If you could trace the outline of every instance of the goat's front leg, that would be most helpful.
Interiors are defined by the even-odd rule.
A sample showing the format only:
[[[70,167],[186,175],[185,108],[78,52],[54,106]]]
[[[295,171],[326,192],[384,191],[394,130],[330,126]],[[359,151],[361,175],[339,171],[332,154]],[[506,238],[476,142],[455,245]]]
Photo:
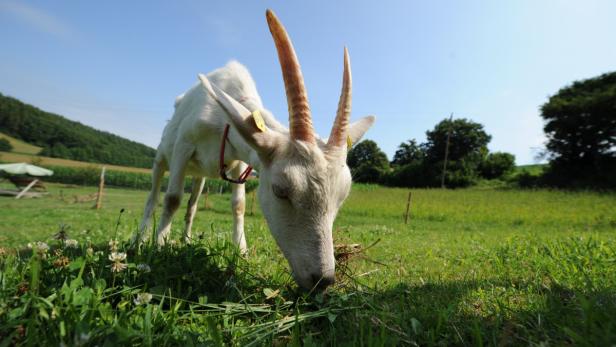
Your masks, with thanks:
[[[204,186],[205,182],[205,177],[193,177],[192,188],[191,195],[189,200],[185,217],[184,242],[188,244],[191,240],[191,233],[193,221],[195,215],[197,210],[199,198]]]
[[[131,240],[131,245],[136,245],[146,240],[151,236],[148,232],[152,215],[158,203],[158,198],[162,181],[167,165],[164,160],[155,160],[152,171],[152,187],[146,203],[142,220],[138,231],[133,236]]]
[[[232,184],[232,197],[231,201],[232,203],[233,225],[233,241],[238,247],[242,254],[246,254],[247,249],[244,231],[245,196],[245,188],[244,184]],[[242,162],[235,167],[232,171],[233,177],[238,177],[246,168],[248,165]]]
[[[193,147],[187,144],[177,143],[174,148],[173,155],[169,169],[170,173],[168,187],[165,195],[162,214],[157,232],[157,241],[158,245],[163,245],[168,237],[170,232],[172,219],[175,213],[181,204],[184,187],[184,178],[186,165],[193,153]]]

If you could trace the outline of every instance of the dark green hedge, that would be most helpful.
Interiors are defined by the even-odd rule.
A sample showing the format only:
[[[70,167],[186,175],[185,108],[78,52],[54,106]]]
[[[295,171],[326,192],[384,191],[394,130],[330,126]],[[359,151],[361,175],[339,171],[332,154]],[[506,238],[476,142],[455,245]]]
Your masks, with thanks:
[[[100,177],[100,169],[92,167],[86,168],[76,168],[56,166],[47,167],[54,171],[54,175],[44,178],[45,181],[50,182],[91,186],[98,186]],[[105,176],[105,185],[107,186],[147,190],[151,189],[151,175],[146,173],[126,172],[111,170],[107,170]],[[231,183],[218,179],[206,179],[206,187],[212,192],[219,192],[222,186],[223,192],[231,192]],[[258,183],[258,179],[251,179],[246,184],[247,191],[251,191],[257,187]],[[191,191],[192,178],[188,177],[185,181],[185,191]],[[163,192],[168,183],[167,175],[163,180]]]

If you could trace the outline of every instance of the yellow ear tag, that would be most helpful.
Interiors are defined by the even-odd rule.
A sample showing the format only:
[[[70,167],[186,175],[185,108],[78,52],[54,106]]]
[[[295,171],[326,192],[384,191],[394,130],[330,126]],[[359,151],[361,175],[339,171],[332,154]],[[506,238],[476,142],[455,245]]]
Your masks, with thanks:
[[[257,127],[261,132],[265,132],[267,129],[263,118],[259,110],[256,110],[252,112],[252,116]]]
[[[351,139],[349,135],[347,135],[347,146],[349,150],[353,145],[352,139]]]

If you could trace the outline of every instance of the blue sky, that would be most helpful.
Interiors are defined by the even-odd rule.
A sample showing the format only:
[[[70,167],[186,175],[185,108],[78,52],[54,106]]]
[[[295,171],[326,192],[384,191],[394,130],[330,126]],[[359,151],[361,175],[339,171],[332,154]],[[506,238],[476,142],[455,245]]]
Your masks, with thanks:
[[[266,107],[285,123],[288,116],[283,84],[274,46],[265,21],[265,8],[272,8],[287,28],[296,48],[306,81],[316,129],[323,137],[329,134],[340,92],[343,46],[347,45],[351,54],[354,88],[353,119],[369,114],[377,115],[377,123],[367,134],[391,157],[400,143],[411,138],[425,141],[425,132],[451,113],[482,123],[493,137],[489,150],[510,152],[516,155],[518,164],[531,164],[544,142],[539,106],[561,87],[573,81],[616,70],[616,1],[315,1],[309,2],[287,1],[101,1],[0,1],[0,92],[89,125],[156,147],[165,124],[172,114],[174,98],[196,83],[197,73],[210,71],[235,58],[250,69]]]

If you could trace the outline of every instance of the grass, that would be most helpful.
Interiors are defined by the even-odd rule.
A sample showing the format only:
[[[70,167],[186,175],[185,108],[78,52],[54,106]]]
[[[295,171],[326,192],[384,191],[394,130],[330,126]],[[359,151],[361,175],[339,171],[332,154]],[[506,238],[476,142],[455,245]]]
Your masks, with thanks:
[[[514,173],[518,174],[523,172],[527,172],[534,176],[537,176],[541,174],[548,166],[548,164],[531,164],[529,165],[521,165],[516,167],[514,171]]]
[[[0,133],[0,139],[7,139],[13,148],[12,152],[25,154],[36,155],[42,150],[42,148],[25,142],[5,134]]]
[[[298,292],[257,207],[254,216],[246,216],[246,234],[250,249],[248,258],[240,258],[229,243],[231,224],[229,195],[210,194],[211,209],[199,211],[194,225],[198,241],[190,246],[176,244],[159,249],[149,245],[132,252],[121,242],[118,252],[128,252],[126,271],[111,273],[108,241],[115,237],[124,241],[136,229],[147,192],[115,189],[106,190],[103,210],[91,210],[92,203],[76,204],[70,196],[93,193],[96,188],[72,188],[51,184],[51,194],[43,199],[29,200],[0,199],[0,244],[4,245],[0,262],[0,339],[15,344],[121,345],[132,344],[155,345],[402,345],[613,345],[616,341],[616,195],[585,192],[498,190],[412,190],[412,211],[409,225],[402,221],[408,190],[356,185],[335,223],[334,237],[337,244],[359,244],[360,254],[339,254],[338,283],[323,296]],[[44,255],[24,249],[26,242],[45,241],[53,247]],[[80,244],[75,249],[52,237],[61,227]],[[182,211],[174,223],[173,236],[179,240]],[[149,264],[151,272],[137,270],[140,263]]]

